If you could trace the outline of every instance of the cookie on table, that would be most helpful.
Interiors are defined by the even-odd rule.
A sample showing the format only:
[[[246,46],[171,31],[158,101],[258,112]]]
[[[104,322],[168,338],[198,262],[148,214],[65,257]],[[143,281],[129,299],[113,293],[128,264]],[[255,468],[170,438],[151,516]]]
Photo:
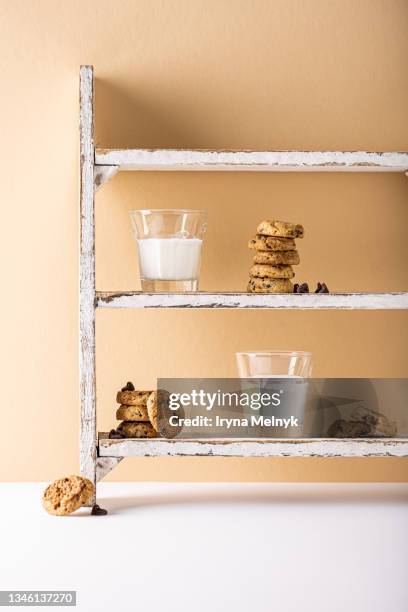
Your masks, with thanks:
[[[290,265],[279,265],[275,266],[264,264],[254,264],[250,269],[250,277],[262,278],[283,279],[289,279],[295,276],[293,269]]]
[[[158,390],[151,393],[147,403],[147,409],[150,421],[152,424],[156,432],[158,432],[160,436],[168,438],[173,438],[182,430],[182,426],[178,424],[172,425],[169,421],[170,417],[184,417],[184,411],[182,407],[180,407],[175,411],[170,409],[169,404],[169,398],[170,394],[165,390]]]
[[[45,510],[50,514],[58,516],[64,516],[73,512],[90,501],[95,491],[94,485],[89,479],[74,475],[68,477],[57,479],[45,489],[42,499],[42,504]]]
[[[258,225],[257,230],[257,234],[269,236],[273,236],[289,238],[303,238],[304,234],[304,230],[303,226],[299,224],[295,224],[288,222],[276,220],[264,220]]]
[[[133,406],[146,406],[148,398],[151,392],[152,391],[136,390],[122,390],[117,393],[116,402],[122,405]]]
[[[254,256],[253,260],[255,264],[280,265],[298,265],[300,261],[299,254],[295,249],[291,251],[276,251],[272,252],[268,251],[257,251]]]
[[[149,418],[148,414],[147,407],[143,406],[133,405],[122,405],[117,409],[116,416],[116,420],[130,421],[145,422],[149,422]]]
[[[293,285],[291,281],[287,279],[256,278],[250,278],[247,288],[248,293],[293,293]]]
[[[296,251],[296,246],[295,242],[293,238],[288,238],[265,236],[257,234],[254,238],[250,240],[248,244],[248,248],[259,251]]]
[[[119,424],[117,431],[121,432],[126,438],[153,438],[157,436],[156,432],[151,423],[149,422],[124,421]]]

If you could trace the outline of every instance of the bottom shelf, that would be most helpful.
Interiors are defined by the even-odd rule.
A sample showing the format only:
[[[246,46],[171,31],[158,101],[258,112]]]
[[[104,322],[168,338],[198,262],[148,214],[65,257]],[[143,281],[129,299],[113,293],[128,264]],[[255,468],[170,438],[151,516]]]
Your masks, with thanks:
[[[313,439],[167,439],[160,438],[150,439],[109,439],[107,433],[99,433],[98,457],[110,457],[179,456],[282,457],[288,456],[301,457],[381,457],[389,456],[402,457],[408,456],[408,438],[370,438],[336,439],[317,438]]]

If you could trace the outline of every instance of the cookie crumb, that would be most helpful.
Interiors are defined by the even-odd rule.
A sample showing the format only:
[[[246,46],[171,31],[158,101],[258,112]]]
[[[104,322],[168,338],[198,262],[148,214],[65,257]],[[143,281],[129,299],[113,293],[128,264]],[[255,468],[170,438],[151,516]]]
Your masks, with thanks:
[[[108,436],[110,440],[111,439],[123,439],[125,436],[119,431],[115,429],[111,429]]]
[[[127,391],[134,391],[135,389],[135,388],[132,382],[128,381],[126,384],[126,386],[122,388],[121,389],[122,392]]]
[[[303,283],[299,284],[297,282],[294,286],[294,293],[302,294],[307,293],[309,293],[309,287],[307,283]]]
[[[327,285],[324,283],[317,282],[317,288],[315,291],[315,293],[329,293],[329,291]]]
[[[91,511],[91,515],[96,516],[108,515],[108,511],[105,509],[101,508],[98,504],[94,504]]]

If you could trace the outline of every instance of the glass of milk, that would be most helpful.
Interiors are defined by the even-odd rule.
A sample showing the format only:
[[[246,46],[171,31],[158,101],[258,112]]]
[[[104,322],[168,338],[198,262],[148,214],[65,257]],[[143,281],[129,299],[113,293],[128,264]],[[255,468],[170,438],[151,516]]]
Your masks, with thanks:
[[[279,394],[281,401],[280,406],[270,406],[261,408],[257,413],[267,417],[273,416],[277,419],[287,419],[293,417],[292,423],[298,423],[285,427],[275,427],[272,436],[285,438],[292,437],[302,437],[304,430],[303,426],[308,386],[307,379],[311,376],[312,368],[312,353],[304,351],[274,351],[262,351],[240,352],[236,354],[239,375],[242,380],[241,390],[248,392],[250,388],[258,393]],[[261,428],[257,432],[261,437],[264,435]]]
[[[207,216],[205,211],[184,209],[158,209],[154,210],[134,210],[130,212],[139,258],[142,292],[186,292],[198,290],[198,285],[203,237],[207,227]]]

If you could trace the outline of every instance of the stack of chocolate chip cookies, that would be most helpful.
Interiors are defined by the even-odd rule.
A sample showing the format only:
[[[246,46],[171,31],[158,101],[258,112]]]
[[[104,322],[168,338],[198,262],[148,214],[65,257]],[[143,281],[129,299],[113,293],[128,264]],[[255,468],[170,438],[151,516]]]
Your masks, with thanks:
[[[129,382],[117,393],[116,400],[120,405],[116,412],[116,419],[122,421],[116,429],[112,429],[109,434],[109,438],[113,439],[130,438],[147,438],[162,437],[173,438],[181,431],[182,427],[178,422],[178,417],[174,422],[174,416],[183,417],[185,412],[180,408],[175,412],[169,408],[169,393],[164,390],[136,390],[133,383]]]
[[[255,254],[253,258],[254,263],[250,270],[250,278],[247,288],[248,292],[265,293],[292,293],[294,288],[291,280],[295,275],[292,266],[299,264],[299,255],[296,249],[295,238],[304,238],[304,229],[302,225],[276,220],[265,220],[258,225],[255,236],[248,244],[249,248],[255,250]]]
[[[129,382],[117,394],[116,400],[120,405],[116,412],[116,419],[122,421],[116,430],[112,430],[111,437],[142,438],[151,438],[156,437],[157,433],[149,417],[148,404],[150,396],[154,393],[152,391],[136,390],[133,384]]]

